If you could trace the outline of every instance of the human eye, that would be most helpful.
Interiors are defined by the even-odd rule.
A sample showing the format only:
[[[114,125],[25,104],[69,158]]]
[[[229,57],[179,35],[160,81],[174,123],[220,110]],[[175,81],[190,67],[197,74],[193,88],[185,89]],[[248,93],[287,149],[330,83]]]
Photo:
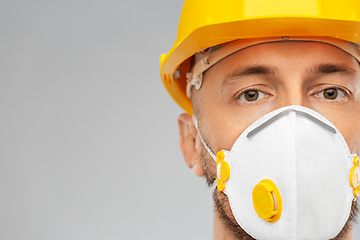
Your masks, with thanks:
[[[266,93],[256,90],[247,90],[241,94],[238,98],[239,100],[249,102],[253,102],[264,98],[268,96]]]
[[[345,91],[338,88],[332,87],[333,88],[328,88],[321,91],[314,95],[315,96],[319,98],[322,98],[328,100],[337,100],[342,98],[346,96],[348,94]]]

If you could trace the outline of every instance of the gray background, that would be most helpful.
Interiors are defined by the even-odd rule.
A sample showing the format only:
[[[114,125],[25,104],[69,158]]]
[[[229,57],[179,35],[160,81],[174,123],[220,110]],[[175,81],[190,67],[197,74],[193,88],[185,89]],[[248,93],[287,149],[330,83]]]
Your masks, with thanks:
[[[168,52],[174,41],[182,4],[182,0],[101,1],[87,0],[58,1],[50,0],[17,1],[1,0],[0,5],[0,206],[0,239],[18,240],[27,239],[103,239],[212,239],[212,209],[211,190],[207,188],[204,180],[193,175],[183,161],[178,145],[177,118],[182,111],[168,96],[159,79],[159,54]],[[360,239],[359,227],[355,239]]]

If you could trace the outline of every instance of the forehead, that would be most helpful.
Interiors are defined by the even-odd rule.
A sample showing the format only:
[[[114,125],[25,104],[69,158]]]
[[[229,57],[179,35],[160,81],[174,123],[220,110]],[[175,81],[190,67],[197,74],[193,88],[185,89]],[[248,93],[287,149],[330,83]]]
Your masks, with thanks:
[[[224,71],[231,70],[232,67],[236,67],[240,64],[268,64],[278,68],[289,68],[291,64],[294,65],[305,67],[315,63],[331,63],[329,62],[346,64],[358,67],[358,62],[354,57],[335,46],[329,44],[317,42],[275,42],[271,43],[264,43],[249,47],[233,54],[225,58],[215,65],[216,71]]]

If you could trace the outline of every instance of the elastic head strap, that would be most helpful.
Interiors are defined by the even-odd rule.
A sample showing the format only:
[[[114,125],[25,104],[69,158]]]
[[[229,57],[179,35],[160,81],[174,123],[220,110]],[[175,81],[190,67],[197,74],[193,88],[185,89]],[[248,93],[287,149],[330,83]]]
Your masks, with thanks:
[[[215,162],[216,164],[216,156],[210,148],[206,143],[203,138],[201,134],[200,133],[198,126],[198,121],[196,117],[194,116],[196,115],[192,115],[193,120],[194,122],[195,128],[196,128],[200,138],[204,146],[208,152]],[[212,184],[211,184],[214,192],[214,190],[215,190],[217,186],[216,182],[216,178]]]
[[[206,149],[211,156],[214,160],[216,163],[216,156],[212,151],[208,145],[207,145],[202,136],[199,130],[198,126],[198,122],[196,117],[194,116],[196,115],[192,115],[192,116],[194,123],[196,129],[203,144]]]

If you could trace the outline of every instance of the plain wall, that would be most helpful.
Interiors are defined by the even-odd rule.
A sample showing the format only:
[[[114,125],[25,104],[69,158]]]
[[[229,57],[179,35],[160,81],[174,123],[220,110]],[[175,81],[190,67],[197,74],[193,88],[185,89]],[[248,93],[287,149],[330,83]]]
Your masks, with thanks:
[[[0,239],[12,240],[79,239],[90,240],[131,239],[212,239],[212,208],[211,189],[207,188],[204,180],[193,175],[184,163],[178,145],[177,116],[183,112],[172,100],[162,85],[159,76],[159,54],[168,52],[174,41],[182,4],[181,0],[102,1],[88,0],[57,1],[51,0],[16,1],[2,0],[0,4],[0,149]],[[354,239],[360,239],[360,227],[358,227]]]

